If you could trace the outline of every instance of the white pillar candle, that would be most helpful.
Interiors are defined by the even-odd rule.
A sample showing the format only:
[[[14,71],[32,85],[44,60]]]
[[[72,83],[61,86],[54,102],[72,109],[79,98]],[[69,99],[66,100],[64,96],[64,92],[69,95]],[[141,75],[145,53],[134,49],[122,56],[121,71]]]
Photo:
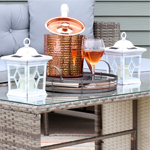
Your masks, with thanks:
[[[128,65],[125,65],[126,68],[124,70],[125,74],[123,75],[125,75],[125,79],[129,79],[131,77],[128,67]],[[120,77],[121,73],[121,69],[119,64],[118,66],[116,75],[118,75],[118,79],[120,79],[121,75]]]
[[[33,92],[34,90],[34,81],[33,74],[30,74],[29,85],[29,92]],[[21,91],[25,91],[25,75],[23,74],[19,75],[21,76],[20,83],[20,89]]]

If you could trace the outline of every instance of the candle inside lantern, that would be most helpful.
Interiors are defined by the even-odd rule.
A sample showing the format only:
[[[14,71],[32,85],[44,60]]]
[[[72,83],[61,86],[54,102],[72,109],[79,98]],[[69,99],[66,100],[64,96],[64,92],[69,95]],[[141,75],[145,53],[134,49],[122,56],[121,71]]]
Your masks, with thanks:
[[[34,81],[33,74],[30,74],[29,85],[29,92],[33,92],[34,90]],[[20,89],[21,91],[25,91],[25,75],[23,74],[19,75],[21,76],[20,83]]]
[[[126,69],[124,69],[124,75],[122,75],[126,78],[124,79],[129,79],[131,76],[129,71],[127,67],[129,66],[127,65],[126,64]],[[119,67],[117,70],[116,76],[117,75],[118,75],[118,79],[121,79],[121,70],[120,65],[118,65]]]

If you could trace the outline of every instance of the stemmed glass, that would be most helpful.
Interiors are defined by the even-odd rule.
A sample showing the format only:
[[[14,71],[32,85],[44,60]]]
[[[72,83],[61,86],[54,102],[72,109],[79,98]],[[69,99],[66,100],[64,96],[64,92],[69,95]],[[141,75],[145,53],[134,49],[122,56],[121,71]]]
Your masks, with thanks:
[[[102,57],[104,53],[105,47],[104,43],[102,39],[86,39],[85,42],[83,53],[84,57],[89,64],[90,62],[90,64],[92,67],[92,79],[94,82],[95,78],[95,67],[98,62],[99,62]],[[96,84],[94,83],[92,83],[86,86],[87,88],[91,88],[96,87]]]

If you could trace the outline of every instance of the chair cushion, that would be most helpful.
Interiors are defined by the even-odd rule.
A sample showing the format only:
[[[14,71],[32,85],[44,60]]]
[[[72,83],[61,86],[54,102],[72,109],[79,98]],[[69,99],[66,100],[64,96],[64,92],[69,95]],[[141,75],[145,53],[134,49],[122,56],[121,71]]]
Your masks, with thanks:
[[[0,57],[0,83],[3,82],[7,82],[8,81],[7,74],[7,66],[5,61],[3,61]]]
[[[61,16],[60,8],[63,3],[64,3],[68,4],[69,8],[69,12],[68,16],[71,17],[75,18],[80,20],[85,24],[86,28],[84,32],[81,34],[85,35],[90,38],[93,38],[93,31],[94,11],[94,6],[95,0],[28,0],[30,17],[30,32],[31,46],[35,48],[38,52],[43,54],[44,52],[44,34],[50,34],[50,32],[46,30],[45,26],[45,22],[49,19],[53,17],[56,17]]]
[[[28,5],[23,5],[17,4],[19,5],[0,5],[0,56],[12,54],[16,52],[19,48],[23,46],[23,42],[24,38],[28,37],[29,33],[29,20]]]

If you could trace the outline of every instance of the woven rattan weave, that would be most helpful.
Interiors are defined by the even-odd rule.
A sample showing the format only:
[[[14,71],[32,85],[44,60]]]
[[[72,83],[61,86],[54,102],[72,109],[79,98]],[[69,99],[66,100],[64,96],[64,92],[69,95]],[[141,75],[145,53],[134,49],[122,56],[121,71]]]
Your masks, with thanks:
[[[103,39],[106,47],[108,47],[114,45],[114,43],[118,41],[120,38],[120,23],[114,22],[96,22],[95,20],[94,25],[94,36],[95,38],[99,38]]]

